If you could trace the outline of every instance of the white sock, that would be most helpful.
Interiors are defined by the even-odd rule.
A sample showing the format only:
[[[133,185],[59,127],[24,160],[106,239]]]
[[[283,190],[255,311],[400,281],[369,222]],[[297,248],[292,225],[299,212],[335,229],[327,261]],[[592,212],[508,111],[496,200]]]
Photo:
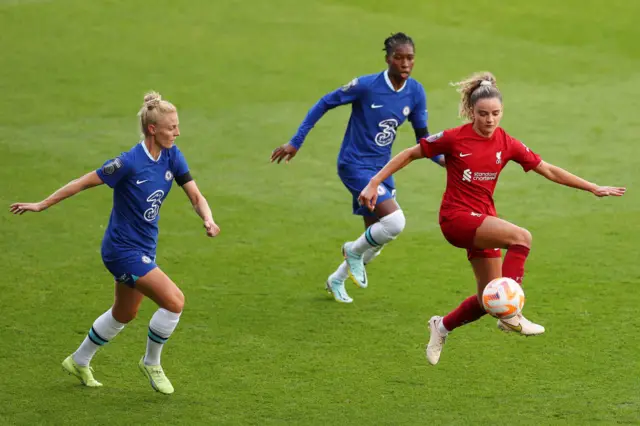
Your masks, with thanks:
[[[346,261],[343,261],[334,273],[330,275],[329,279],[334,280],[345,281],[348,276],[348,267]]]
[[[150,322],[148,334],[146,353],[144,359],[144,365],[160,365],[160,360],[162,348],[177,326],[181,313],[174,313],[160,307],[154,314]]]
[[[363,262],[366,266],[368,264],[379,255],[384,246],[385,245],[382,245],[377,247],[373,247],[367,250],[363,255]]]
[[[441,318],[437,326],[438,331],[442,336],[446,336],[449,332],[445,327]]]
[[[88,366],[92,358],[100,347],[103,346],[111,340],[124,328],[125,324],[119,322],[112,316],[112,309],[110,309],[97,318],[94,323],[87,336],[72,357],[76,363],[81,366]]]
[[[379,247],[395,239],[401,233],[405,226],[406,221],[403,213],[400,209],[382,218],[376,223],[372,225],[355,241],[350,246],[350,251],[358,255],[362,255],[371,248],[375,247]]]

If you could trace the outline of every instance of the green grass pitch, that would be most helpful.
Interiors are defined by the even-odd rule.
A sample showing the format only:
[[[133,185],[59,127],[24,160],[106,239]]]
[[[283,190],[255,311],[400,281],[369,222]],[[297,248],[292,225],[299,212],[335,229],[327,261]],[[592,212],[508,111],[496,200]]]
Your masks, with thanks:
[[[640,3],[632,0],[540,0],[533,2],[502,0],[410,0],[395,3],[367,0],[158,0],[151,2],[115,0],[0,0],[0,200],[6,211],[0,215],[0,424],[92,424],[341,425],[640,424],[639,276],[640,200],[637,195],[640,123]],[[424,357],[428,317],[448,312],[475,290],[464,252],[446,244],[436,222],[445,180],[443,170],[425,160],[397,174],[398,199],[407,217],[407,230],[369,267],[369,289],[348,288],[355,301],[351,306],[334,303],[323,291],[324,281],[340,260],[339,245],[362,232],[362,220],[351,215],[350,196],[336,176],[335,161],[350,108],[331,110],[312,132],[300,153],[288,166],[268,164],[271,150],[291,137],[308,109],[320,96],[360,75],[384,69],[382,42],[393,31],[405,31],[415,38],[417,55],[414,75],[428,90],[431,132],[457,125],[457,94],[447,84],[478,70],[495,72],[505,99],[504,127],[549,161],[595,182],[629,187],[623,199],[603,199],[558,186],[510,164],[497,187],[496,202],[500,215],[532,231],[534,243],[525,278],[526,315],[548,327],[545,336],[527,339],[501,334],[490,317],[451,333],[439,366],[429,366]],[[103,389],[87,389],[61,371],[60,362],[79,345],[94,320],[112,303],[112,280],[100,261],[99,247],[111,206],[111,192],[106,186],[90,190],[43,213],[14,217],[7,212],[11,201],[35,201],[132,146],[138,139],[136,114],[145,91],[155,89],[179,107],[182,135],[177,141],[223,232],[210,241],[183,193],[176,186],[162,208],[158,263],[186,293],[186,308],[180,324],[164,351],[163,364],[177,391],[170,398],[153,392],[137,369],[154,303],[146,300],[137,319],[95,357],[93,364]],[[410,125],[402,127],[393,152],[414,144]]]

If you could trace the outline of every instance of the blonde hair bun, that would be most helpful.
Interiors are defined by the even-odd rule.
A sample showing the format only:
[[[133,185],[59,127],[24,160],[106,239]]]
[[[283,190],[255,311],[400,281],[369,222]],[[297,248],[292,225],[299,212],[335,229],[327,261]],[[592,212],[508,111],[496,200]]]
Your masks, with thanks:
[[[160,118],[164,114],[177,111],[175,106],[169,102],[163,99],[159,93],[154,91],[150,91],[144,95],[144,101],[143,105],[138,113],[138,116],[140,120],[140,126],[143,137],[149,136],[148,126],[152,124],[156,124]]]
[[[146,93],[144,97],[144,106],[151,108],[155,107],[159,104],[162,99],[161,95],[157,92],[153,91]]]

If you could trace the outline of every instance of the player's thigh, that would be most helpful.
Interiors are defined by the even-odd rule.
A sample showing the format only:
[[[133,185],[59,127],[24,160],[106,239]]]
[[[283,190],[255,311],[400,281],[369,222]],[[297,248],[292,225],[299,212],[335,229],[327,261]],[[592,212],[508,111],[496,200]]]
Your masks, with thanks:
[[[374,209],[375,216],[363,216],[365,227],[365,229],[369,227],[378,222],[380,218],[384,217],[400,209],[400,208],[395,199],[391,198],[377,204],[375,210]]]
[[[127,323],[136,318],[140,306],[144,296],[141,292],[121,282],[115,282],[115,292],[114,303],[112,309],[112,316],[118,321],[122,323]]]
[[[396,198],[388,198],[383,201],[377,203],[374,212],[377,218],[379,219],[391,214],[400,209],[400,208],[395,199]]]
[[[136,289],[156,303],[160,307],[175,313],[181,313],[184,306],[184,296],[182,292],[174,282],[158,267],[152,270],[143,276],[138,278],[136,282]]]
[[[483,249],[492,248],[507,248],[511,245],[516,244],[520,244],[529,247],[531,244],[531,234],[525,229],[499,218],[491,216],[487,216],[483,221],[481,225],[477,228],[473,242],[475,247]]]
[[[469,260],[471,264],[477,283],[477,294],[480,301],[481,301],[481,297],[485,287],[491,281],[502,276],[502,257],[476,257]]]
[[[136,282],[140,277],[145,275],[157,266],[152,256],[148,256],[142,252],[133,250],[134,251],[120,252],[117,258],[103,258],[104,265],[113,275],[116,282],[114,304],[112,308],[112,313],[115,319],[122,323],[126,323],[134,319],[144,296],[136,289]]]

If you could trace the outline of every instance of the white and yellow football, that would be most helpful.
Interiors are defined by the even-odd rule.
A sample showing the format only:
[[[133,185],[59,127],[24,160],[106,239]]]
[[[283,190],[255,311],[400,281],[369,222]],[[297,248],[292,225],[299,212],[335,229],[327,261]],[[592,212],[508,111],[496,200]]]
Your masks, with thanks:
[[[517,282],[510,278],[502,277],[493,280],[485,287],[482,297],[482,303],[486,312],[495,317],[501,319],[507,319],[512,317],[521,312],[525,302],[525,296],[521,286]]]

